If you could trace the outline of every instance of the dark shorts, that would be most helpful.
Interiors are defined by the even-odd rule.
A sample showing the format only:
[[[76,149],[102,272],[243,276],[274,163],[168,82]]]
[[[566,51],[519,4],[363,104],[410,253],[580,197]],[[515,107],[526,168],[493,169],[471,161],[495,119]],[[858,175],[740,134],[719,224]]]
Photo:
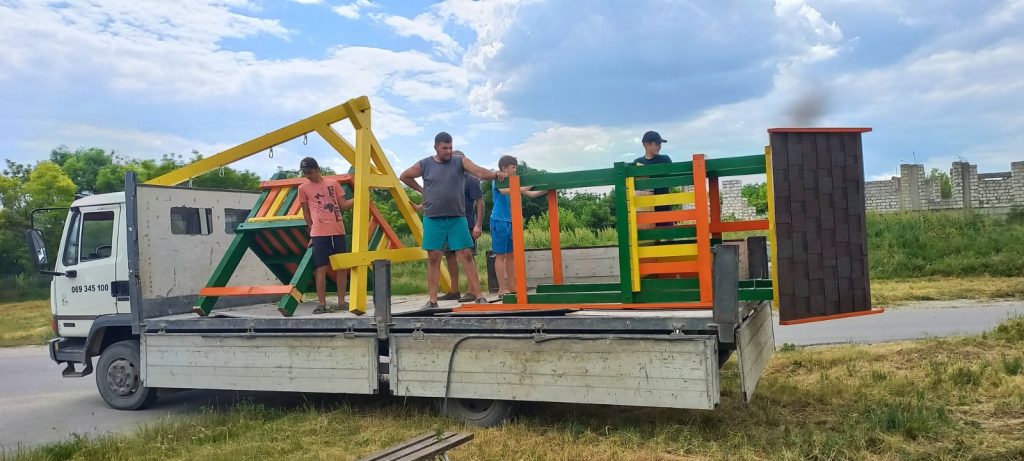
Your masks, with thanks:
[[[312,237],[312,246],[314,267],[317,268],[325,266],[330,266],[330,256],[341,253],[347,252],[347,242],[346,235],[334,235],[332,236],[322,236]]]

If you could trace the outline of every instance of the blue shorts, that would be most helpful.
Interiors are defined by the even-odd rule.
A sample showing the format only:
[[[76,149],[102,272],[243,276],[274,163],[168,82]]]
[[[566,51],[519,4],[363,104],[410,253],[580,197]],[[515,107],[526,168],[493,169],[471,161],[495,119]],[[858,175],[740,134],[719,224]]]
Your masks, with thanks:
[[[318,236],[312,237],[312,255],[315,268],[331,265],[329,258],[333,255],[347,252],[347,240],[345,235],[334,235],[332,236]]]
[[[507,254],[513,252],[512,231],[511,222],[491,219],[490,224],[490,229],[492,241],[492,251],[496,254]]]
[[[456,251],[473,247],[473,242],[465,216],[460,216],[454,217],[423,217],[423,241],[422,248],[427,251]]]

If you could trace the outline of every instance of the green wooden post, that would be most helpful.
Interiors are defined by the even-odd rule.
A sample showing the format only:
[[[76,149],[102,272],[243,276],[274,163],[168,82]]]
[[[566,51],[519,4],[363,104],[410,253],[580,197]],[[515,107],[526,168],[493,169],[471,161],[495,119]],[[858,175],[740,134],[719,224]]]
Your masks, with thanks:
[[[312,259],[312,252],[310,248],[305,253],[290,281],[289,284],[295,287],[301,294],[308,290],[313,278],[314,269]],[[285,317],[289,317],[293,315],[299,301],[290,295],[284,295],[280,301],[278,307],[279,312]]]
[[[632,292],[630,258],[629,230],[626,190],[626,166],[622,161],[614,164],[615,176],[616,227],[619,249],[619,254],[621,303],[634,303],[634,297]]]
[[[222,287],[227,284],[252,241],[252,235],[244,232],[236,234],[226,253],[211,276],[206,287]],[[216,303],[217,297],[200,296],[195,306],[201,311],[203,316],[208,315]]]

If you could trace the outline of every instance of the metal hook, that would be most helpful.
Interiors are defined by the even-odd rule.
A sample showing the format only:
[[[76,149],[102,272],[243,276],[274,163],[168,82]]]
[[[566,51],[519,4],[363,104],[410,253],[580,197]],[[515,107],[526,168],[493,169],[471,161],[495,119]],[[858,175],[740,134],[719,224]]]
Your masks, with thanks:
[[[224,177],[225,175],[225,167],[221,166],[219,170],[219,175],[220,177]]]
[[[269,158],[273,158],[274,156],[273,148],[271,147],[269,150]]]
[[[309,135],[304,135],[303,138],[303,145],[307,145],[308,141],[307,136]]]

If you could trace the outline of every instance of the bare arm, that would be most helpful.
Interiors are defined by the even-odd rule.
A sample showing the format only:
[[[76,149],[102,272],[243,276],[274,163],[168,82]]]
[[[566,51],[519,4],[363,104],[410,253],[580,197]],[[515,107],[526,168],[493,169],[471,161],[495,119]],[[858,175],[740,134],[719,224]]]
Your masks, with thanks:
[[[477,228],[480,228],[483,220],[484,208],[484,204],[482,198],[477,200],[475,204],[476,212],[476,218],[475,222]]]
[[[532,198],[535,198],[547,195],[548,191],[544,190],[532,191],[534,190],[524,190],[523,193],[525,195]]]
[[[417,162],[404,171],[400,176],[400,180],[407,186],[421,194],[423,193],[423,187],[414,179],[422,176],[422,170],[419,162]]]
[[[310,210],[307,202],[303,201],[301,203],[301,209],[303,214],[303,218],[305,222],[307,227],[307,231],[311,231],[311,225],[312,223],[310,214]],[[309,239],[309,242],[307,246],[311,246],[312,242],[312,239]]]
[[[505,178],[504,173],[483,168],[477,165],[468,158],[463,156],[463,168],[471,174],[483,180],[491,180],[496,179],[502,182]]]

